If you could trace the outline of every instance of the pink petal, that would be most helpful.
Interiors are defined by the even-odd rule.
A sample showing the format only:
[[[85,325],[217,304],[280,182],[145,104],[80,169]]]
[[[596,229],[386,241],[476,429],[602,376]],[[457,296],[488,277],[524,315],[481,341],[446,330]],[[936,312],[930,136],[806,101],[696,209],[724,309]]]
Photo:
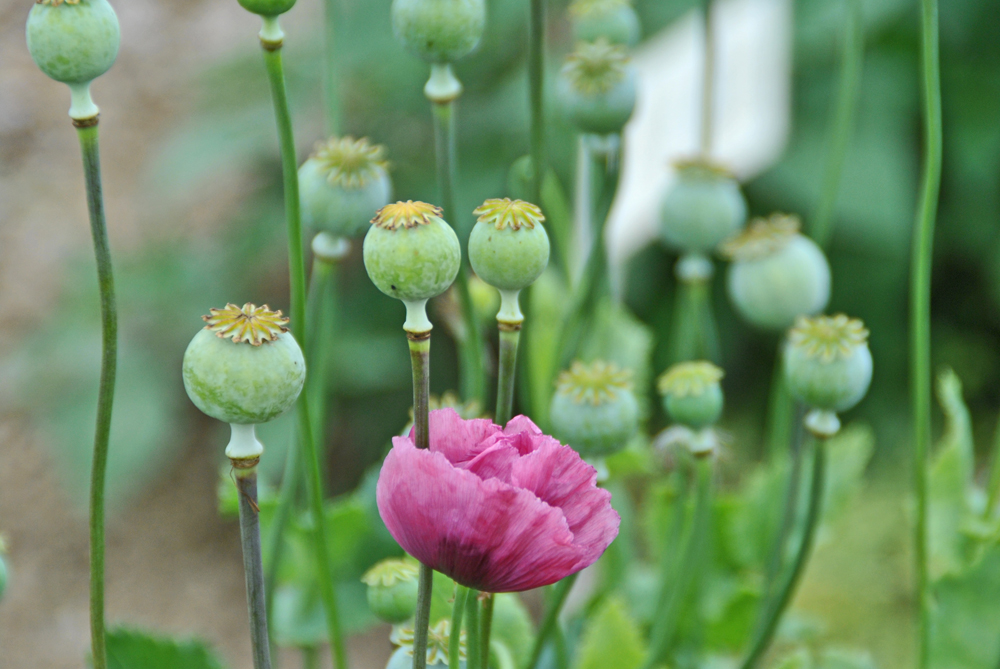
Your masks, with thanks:
[[[510,482],[511,471],[514,464],[520,456],[517,449],[505,443],[501,442],[495,444],[481,453],[466,465],[456,465],[460,468],[466,469],[474,473],[482,479],[496,478],[506,483]]]
[[[543,444],[559,445],[558,440],[543,434],[541,430],[526,416],[520,415],[508,422],[503,433],[509,443],[516,447],[521,455],[526,455],[532,452]]]
[[[490,436],[501,432],[500,428],[487,419],[463,420],[453,408],[445,408],[429,412],[430,451],[442,453],[451,463],[461,463],[472,459],[483,450],[483,443]],[[413,430],[411,430],[410,439],[414,438]]]
[[[598,559],[618,534],[620,518],[610,505],[611,493],[596,486],[596,470],[588,464],[570,447],[545,443],[528,455],[520,459],[513,467],[511,478],[512,484],[532,492],[543,501],[552,506],[561,509],[574,536],[574,542],[585,550],[586,557],[581,568],[588,566]]]
[[[380,514],[391,534],[406,551],[424,563],[465,585],[489,592],[521,591],[552,583],[578,570],[590,558],[593,547],[577,545],[561,511],[541,501],[528,491],[515,488],[496,479],[482,480],[474,473],[453,467],[440,452],[417,450],[409,439],[397,439],[382,468],[377,487],[377,501]]]

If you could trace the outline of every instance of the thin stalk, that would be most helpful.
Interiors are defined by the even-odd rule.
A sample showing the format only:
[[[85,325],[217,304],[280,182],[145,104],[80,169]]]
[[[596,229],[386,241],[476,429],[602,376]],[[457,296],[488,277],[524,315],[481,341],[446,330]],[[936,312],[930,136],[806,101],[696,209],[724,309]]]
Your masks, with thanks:
[[[987,496],[987,503],[984,512],[984,517],[990,518],[1000,498],[1000,422],[998,422],[994,443],[991,467],[988,483]]]
[[[517,324],[499,323],[498,381],[497,400],[495,422],[499,425],[504,425],[512,418],[518,345],[520,337],[521,325]]]
[[[477,400],[481,406],[485,406],[486,388],[486,379],[482,364],[483,354],[482,343],[468,284],[469,261],[467,253],[462,253],[462,265],[455,283],[466,335],[458,342],[460,351],[460,378],[463,400]],[[458,213],[454,206],[456,174],[456,145],[454,115],[454,101],[432,103],[435,139],[437,175],[441,198],[441,205],[447,218],[458,228]]]
[[[303,669],[319,669],[320,664],[319,661],[319,648],[316,646],[310,646],[302,648]]]
[[[531,193],[533,202],[539,202],[547,162],[546,147],[544,108],[545,29],[546,7],[546,0],[530,0],[530,14],[528,60],[529,90],[531,123],[530,134],[533,175],[533,183]]]
[[[325,54],[324,67],[324,113],[327,135],[334,136],[338,134],[340,124],[339,71],[336,50],[336,28],[338,0],[324,0],[324,50]]]
[[[539,631],[535,639],[526,669],[535,669],[548,640],[553,634],[558,625],[558,617],[569,593],[576,581],[578,574],[573,574],[558,582],[555,586],[549,599]]]
[[[470,588],[468,604],[466,608],[466,613],[467,621],[466,625],[467,633],[467,669],[487,669],[482,664],[481,631],[478,596],[479,592]]]
[[[489,669],[490,649],[490,640],[492,628],[495,596],[491,593],[484,593],[480,624],[481,669]]]
[[[90,616],[93,669],[105,669],[107,665],[104,602],[105,560],[105,482],[117,361],[117,314],[112,267],[103,200],[98,135],[98,117],[75,122],[82,153],[89,215],[96,260],[101,307],[102,337],[102,354],[90,489]]]
[[[717,361],[718,355],[717,335],[711,309],[711,283],[709,279],[679,280],[675,307],[674,328],[672,336],[672,361],[677,362],[704,359]]]
[[[800,545],[793,563],[787,574],[777,595],[769,607],[764,623],[758,631],[747,657],[741,665],[741,669],[753,669],[763,657],[770,645],[782,616],[793,596],[811,552],[815,533],[819,522],[824,493],[826,456],[826,444],[824,439],[816,439],[815,444],[809,505]]]
[[[261,547],[259,511],[257,489],[257,463],[259,459],[248,461],[232,460],[238,492],[241,539],[253,655],[254,669],[270,669],[271,665],[265,597]]]
[[[427,645],[433,582],[433,569],[421,563],[419,574],[417,606],[415,616],[415,629],[414,640],[413,669],[426,669]]]
[[[295,327],[293,331],[302,349],[308,352],[304,257],[299,200],[296,153],[281,53],[282,42],[262,39],[263,53],[272,93],[280,145],[288,237],[291,296],[291,321]],[[333,578],[330,572],[323,509],[323,496],[320,469],[309,414],[308,388],[304,387],[297,402],[298,433],[302,450],[302,463],[305,468],[307,493],[313,520],[313,544],[321,597],[326,613],[327,628],[336,668],[343,669],[347,666],[346,651],[340,623]],[[265,18],[265,29],[280,32],[276,19]]]
[[[914,532],[918,607],[919,669],[926,669],[929,665],[930,630],[930,594],[927,558],[928,517],[927,467],[931,441],[931,380],[930,306],[933,241],[941,178],[942,150],[942,133],[938,33],[938,0],[921,0],[923,100],[924,104],[924,147],[925,151],[921,192],[913,239],[911,270],[911,384],[913,411],[914,477],[917,511]]]
[[[431,331],[422,332],[407,332],[412,367],[415,445],[419,449],[429,449],[429,390],[430,368],[430,343]],[[421,564],[419,577],[418,596],[414,634],[414,656],[413,669],[426,669],[426,654],[433,582],[433,571],[429,566]]]
[[[714,466],[712,456],[698,459],[695,508],[680,564],[673,580],[673,590],[668,598],[664,590],[661,594],[661,605],[656,613],[650,635],[650,648],[642,669],[649,669],[662,664],[673,640],[683,605],[700,579],[700,574],[705,562],[705,547],[709,534],[713,493]],[[665,588],[670,582],[666,577],[661,582]]]
[[[822,190],[813,218],[811,235],[820,246],[827,247],[832,231],[832,219],[858,104],[865,44],[862,5],[861,0],[845,0],[846,19],[840,75],[835,111],[830,130],[830,146],[824,173]]]
[[[286,454],[286,458],[278,502],[267,538],[265,552],[267,556],[264,582],[265,588],[265,607],[271,623],[274,607],[274,599],[278,573],[283,555],[284,543],[283,539],[303,477],[304,471],[301,461],[300,437],[294,434]],[[274,624],[269,624],[268,630],[273,632]]]
[[[701,110],[700,145],[702,155],[708,157],[711,153],[714,124],[714,102],[716,67],[715,41],[713,15],[713,0],[704,0],[703,13],[703,58]]]
[[[773,463],[784,456],[792,436],[794,405],[788,386],[784,371],[784,349],[785,343],[783,339],[778,348],[772,376],[768,406],[768,415],[765,445],[765,462]]]
[[[461,647],[460,642],[463,619],[465,609],[469,595],[469,589],[456,583],[456,592],[451,621],[449,643],[449,669],[460,669],[461,662],[460,657],[460,651]]]
[[[683,472],[678,472],[680,487],[674,502],[674,511],[670,526],[670,530],[665,539],[662,549],[659,567],[660,571],[660,591],[655,611],[666,610],[672,586],[674,588],[681,574],[678,568],[680,553],[673,548],[681,545],[687,510],[687,500],[692,486],[688,476]]]
[[[310,412],[319,462],[326,462],[325,453],[327,418],[327,400],[330,392],[328,368],[330,353],[333,348],[332,339],[336,316],[334,305],[337,283],[336,265],[330,262],[314,258],[307,300],[307,323],[309,330],[307,340],[311,348],[306,353],[307,367],[309,371],[309,398],[311,402]]]

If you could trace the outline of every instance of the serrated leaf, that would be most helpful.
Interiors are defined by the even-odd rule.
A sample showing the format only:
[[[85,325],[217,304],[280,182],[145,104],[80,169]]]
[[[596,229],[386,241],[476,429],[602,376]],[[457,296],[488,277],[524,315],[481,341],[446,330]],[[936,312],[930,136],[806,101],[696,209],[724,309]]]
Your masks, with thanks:
[[[932,611],[931,635],[931,664],[936,669],[995,669],[1000,651],[1000,600],[996,593],[1000,592],[1000,545],[993,543],[978,562],[958,573],[948,574],[934,584],[935,605]]]
[[[107,633],[107,652],[109,669],[223,669],[224,666],[205,643],[194,639],[184,640],[172,639],[133,629],[116,629]]]
[[[630,615],[622,599],[618,597],[609,597],[601,606],[587,623],[580,640],[580,652],[574,669],[636,669],[641,665],[646,653],[645,643],[637,624]]]

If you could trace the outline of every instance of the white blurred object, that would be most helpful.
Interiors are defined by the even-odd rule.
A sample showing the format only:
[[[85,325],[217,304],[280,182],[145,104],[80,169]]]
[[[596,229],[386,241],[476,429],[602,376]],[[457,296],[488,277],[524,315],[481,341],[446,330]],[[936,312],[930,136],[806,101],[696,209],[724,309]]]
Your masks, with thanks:
[[[703,58],[703,23],[700,10],[693,11],[644,43],[633,56],[640,78],[637,108],[624,133],[624,159],[621,184],[606,230],[609,259],[613,270],[656,237],[661,200],[674,178],[673,161],[699,154]],[[711,159],[731,169],[742,182],[771,166],[781,156],[789,134],[790,118],[792,0],[718,0],[712,4],[715,47],[714,126]]]

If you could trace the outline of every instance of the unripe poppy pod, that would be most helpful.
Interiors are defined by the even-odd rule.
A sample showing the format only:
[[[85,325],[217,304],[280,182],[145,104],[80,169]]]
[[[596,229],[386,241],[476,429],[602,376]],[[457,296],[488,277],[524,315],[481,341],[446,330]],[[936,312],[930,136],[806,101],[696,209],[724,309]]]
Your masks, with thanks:
[[[630,64],[624,48],[611,44],[604,38],[596,42],[579,44],[576,51],[571,54],[562,70],[558,85],[563,107],[569,118],[582,132],[603,135],[621,132],[635,109],[637,90],[637,77],[634,67]]]
[[[832,317],[822,316],[811,318],[801,317],[789,333],[784,355],[785,372],[791,393],[810,407],[831,412],[842,412],[855,406],[866,394],[872,378],[873,362],[867,341],[869,333],[861,321],[841,314]]]
[[[372,213],[389,203],[392,187],[384,157],[384,147],[370,144],[366,138],[356,140],[350,136],[318,143],[313,154],[303,163],[298,172],[303,223],[317,230],[341,237],[357,237],[368,230]]]
[[[414,561],[400,559],[387,559],[380,562],[367,571],[361,579],[367,586],[367,598],[370,610],[380,619],[391,624],[403,623],[414,615],[417,603],[419,568]]]
[[[740,315],[753,324],[766,329],[783,330],[793,325],[797,317],[821,312],[827,305],[830,295],[831,273],[826,257],[816,243],[799,233],[799,220],[793,216],[776,214],[767,219],[755,219],[747,229],[722,245],[721,252],[732,260],[728,271],[727,288],[731,301]]]
[[[677,364],[668,369],[659,379],[658,388],[663,398],[664,408],[675,422],[698,431],[715,423],[721,415],[724,401],[720,383],[724,374],[722,369],[707,361],[691,361]]]
[[[627,370],[620,370],[616,365],[602,361],[585,364],[575,361],[570,369],[561,373],[557,382],[557,390],[551,401],[549,417],[553,427],[553,435],[586,457],[606,456],[623,449],[637,430],[639,414],[638,403],[632,390],[631,375]]]
[[[116,60],[120,43],[120,30],[117,16],[107,0],[39,0],[31,9],[26,28],[27,45],[33,60],[46,75],[57,81],[69,84],[86,84],[105,73]]]
[[[479,43],[484,31],[486,19],[486,9],[484,0],[393,0],[391,8],[391,19],[394,34],[407,49],[425,61],[432,63],[451,63],[470,53]]]
[[[569,11],[572,23],[574,40],[578,42],[594,42],[600,39],[604,39],[611,43],[631,47],[638,43],[640,36],[640,26],[639,19],[629,0],[575,0],[570,6]]]
[[[240,5],[248,11],[261,16],[270,17],[278,16],[287,12],[295,5],[296,0],[238,0]]]
[[[677,168],[677,178],[667,193],[662,205],[660,223],[660,237],[666,245],[684,253],[711,253],[719,243],[740,229],[745,224],[747,208],[737,180],[727,171],[716,165],[700,160],[678,163]]]
[[[547,267],[550,251],[550,243],[542,223],[545,219],[540,208],[533,204],[519,200],[504,199],[487,200],[472,213],[479,217],[470,235],[469,242],[469,260],[473,269],[482,280],[500,290],[518,291],[532,284]]]
[[[426,659],[426,668],[431,669],[442,669],[449,666],[451,622],[447,617],[428,627]],[[390,636],[391,642],[399,646],[390,659],[385,669],[411,669],[414,665],[413,655],[414,635],[413,625],[409,624],[395,627]],[[463,669],[467,666],[466,630],[460,632],[459,646],[460,650],[459,667]]]

